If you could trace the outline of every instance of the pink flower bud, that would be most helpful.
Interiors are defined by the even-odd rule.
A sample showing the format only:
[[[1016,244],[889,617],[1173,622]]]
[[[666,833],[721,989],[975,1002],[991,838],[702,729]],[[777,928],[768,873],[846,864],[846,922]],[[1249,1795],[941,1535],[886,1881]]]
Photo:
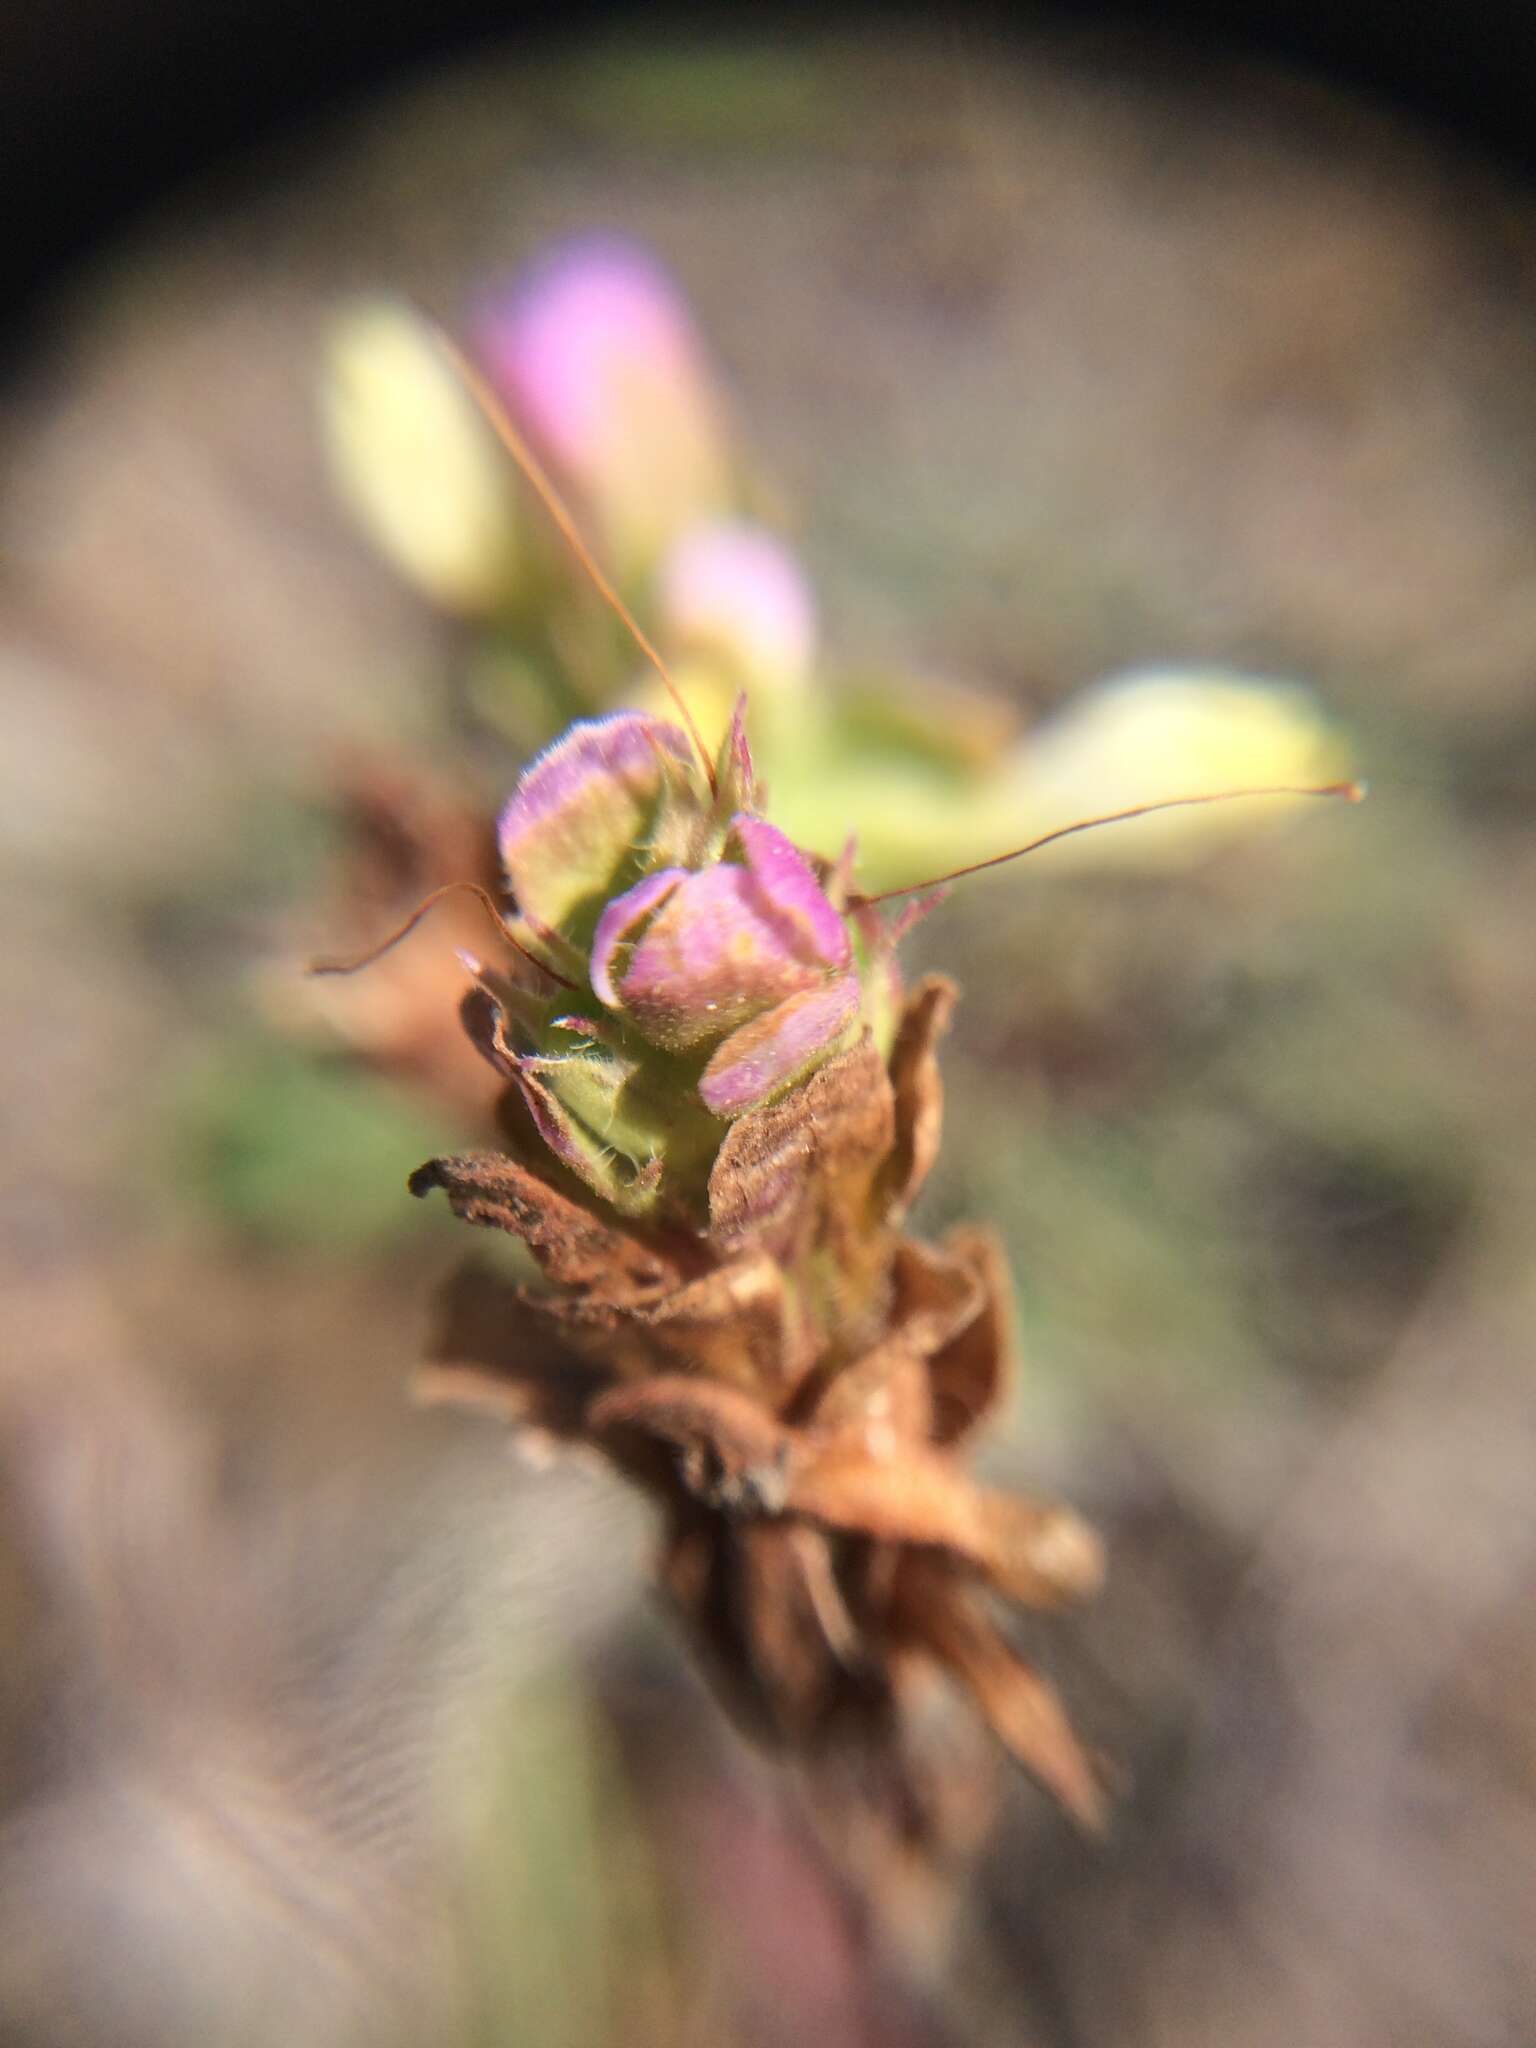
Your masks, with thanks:
[[[773,826],[743,814],[733,819],[726,852],[740,854],[694,873],[671,869],[647,876],[605,909],[594,936],[590,978],[601,1000],[627,1017],[647,1040],[670,1051],[682,1051],[716,1040],[793,996],[818,990],[851,960],[849,936],[804,857]]]
[[[700,340],[685,302],[665,270],[639,245],[611,236],[592,236],[560,245],[536,262],[509,294],[489,306],[477,324],[477,351],[532,439],[597,518],[602,543],[623,572],[650,564],[681,528],[720,509],[727,497],[727,461],[719,410]]]
[[[680,652],[719,662],[738,680],[769,687],[800,683],[810,672],[815,648],[815,621],[811,595],[802,569],[792,552],[776,536],[747,522],[715,521],[693,527],[679,539],[665,558],[660,577],[660,618],[669,643]]]

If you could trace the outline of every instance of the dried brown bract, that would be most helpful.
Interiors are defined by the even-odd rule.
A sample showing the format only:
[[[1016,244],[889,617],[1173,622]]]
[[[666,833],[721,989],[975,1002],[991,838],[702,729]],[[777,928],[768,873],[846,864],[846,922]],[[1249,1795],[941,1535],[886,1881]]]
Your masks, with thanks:
[[[368,975],[351,980],[323,974],[305,983],[305,1022],[318,1014],[359,1062],[448,1108],[469,1132],[485,1130],[500,1086],[458,1024],[454,1009],[464,980],[454,947],[484,944],[485,910],[457,885],[469,879],[491,890],[499,881],[493,826],[477,806],[438,790],[413,766],[370,755],[354,755],[337,762],[330,800],[341,852],[324,926],[341,950],[366,945],[422,898],[449,887],[432,947],[396,947],[380,952]]]
[[[993,1612],[997,1598],[1048,1611],[1091,1595],[1102,1573],[1098,1540],[1071,1510],[979,1487],[963,1460],[1008,1383],[1009,1314],[1005,1265],[987,1232],[961,1229],[935,1247],[902,1234],[901,1223],[937,1153],[942,1109],[935,1046],[954,1002],[951,984],[931,977],[909,995],[886,1061],[867,1033],[787,1093],[731,1122],[710,1171],[703,1228],[620,1219],[537,1148],[515,1100],[507,1127],[520,1152],[433,1159],[412,1178],[418,1195],[439,1187],[464,1219],[509,1232],[529,1247],[544,1277],[527,1287],[475,1269],[450,1290],[435,1360],[419,1378],[423,1399],[470,1405],[594,1449],[655,1496],[664,1517],[660,1578],[729,1706],[753,1736],[789,1751],[918,1857],[944,1857],[977,1829],[975,1756],[933,1727],[936,1680],[961,1689],[1002,1744],[1087,1828],[1104,1821],[1104,1793],[1053,1691],[1012,1649]]]

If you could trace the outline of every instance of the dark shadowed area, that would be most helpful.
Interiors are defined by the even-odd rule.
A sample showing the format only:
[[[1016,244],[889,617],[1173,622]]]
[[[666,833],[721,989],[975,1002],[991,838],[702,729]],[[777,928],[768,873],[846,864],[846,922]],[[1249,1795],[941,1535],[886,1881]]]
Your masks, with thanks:
[[[69,284],[0,411],[0,857],[5,877],[8,1346],[0,1402],[0,2033],[35,2044],[347,2043],[1076,2044],[1521,2048],[1536,2010],[1536,1063],[1536,210],[1523,188],[1379,110],[1278,71],[956,36],[736,49],[614,42],[555,59],[488,55],[357,105],[203,195],[193,190]],[[494,803],[521,761],[480,716],[464,635],[392,575],[340,505],[316,424],[325,333],[346,294],[405,291],[454,328],[484,289],[553,238],[598,227],[642,238],[678,277],[720,362],[734,421],[816,581],[826,639],[843,659],[990,690],[1030,722],[1111,671],[1146,662],[1228,667],[1313,685],[1373,792],[1183,861],[1030,862],[960,887],[906,949],[960,981],[942,1152],[919,1222],[988,1221],[1005,1235],[1019,1289],[1021,1371],[990,1474],[1073,1501],[1107,1538],[1106,1593],[1037,1647],[1118,1789],[1108,1838],[1086,1842],[1020,1777],[971,1880],[947,1896],[837,1855],[795,1783],[731,1730],[651,1598],[647,1509],[595,1466],[516,1451],[496,1426],[410,1403],[437,1287],[461,1264],[463,1232],[405,1178],[463,1136],[446,1099],[362,1069],[319,1029],[300,970],[337,939],[338,790],[395,761]],[[429,987],[453,941],[428,925],[414,939]]]

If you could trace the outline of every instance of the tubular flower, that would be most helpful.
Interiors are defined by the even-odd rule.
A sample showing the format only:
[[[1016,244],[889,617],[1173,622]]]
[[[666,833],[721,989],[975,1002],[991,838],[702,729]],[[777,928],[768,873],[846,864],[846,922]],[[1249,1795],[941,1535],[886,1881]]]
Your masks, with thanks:
[[[659,576],[658,613],[668,641],[682,657],[719,663],[743,685],[771,693],[808,682],[816,656],[816,618],[807,574],[785,542],[765,528],[740,520],[715,520],[696,525],[682,535],[666,556]]]
[[[526,771],[499,824],[516,971],[480,968],[463,1010],[470,1035],[510,1082],[500,1110],[508,1150],[431,1160],[411,1179],[414,1193],[443,1190],[458,1215],[523,1239],[544,1276],[532,1289],[475,1268],[455,1282],[421,1392],[594,1448],[662,1508],[661,1579],[731,1706],[751,1732],[798,1757],[848,1840],[934,1873],[973,1840],[985,1764],[931,1705],[944,1686],[970,1698],[982,1723],[1087,1827],[1103,1819],[1103,1793],[1057,1699],[999,1632],[987,1594],[1050,1610],[1091,1594],[1102,1569],[1096,1537],[1070,1510],[977,1487],[962,1459],[1008,1383],[1009,1315],[1003,1259],[985,1232],[960,1229],[938,1247],[905,1236],[901,1225],[938,1151],[940,1105],[936,1050],[954,992],[937,978],[902,996],[892,954],[902,926],[847,900],[846,868],[812,861],[759,814],[739,710],[708,778],[674,726],[635,713],[579,724]]]
[[[594,519],[605,549],[626,576],[647,570],[674,535],[696,519],[717,513],[729,500],[729,458],[722,414],[700,335],[680,290],[659,262],[642,245],[614,235],[590,235],[555,245],[506,292],[488,301],[475,327],[476,352],[542,452]]]
[[[529,767],[501,816],[499,840],[525,970],[516,978],[482,972],[471,1012],[488,1055],[515,1081],[541,1140],[580,1180],[626,1213],[698,1211],[706,1168],[730,1121],[769,1100],[850,1040],[863,1009],[863,982],[851,932],[812,863],[755,811],[751,762],[739,716],[726,738],[712,791],[678,727],[632,712],[580,723]],[[866,972],[884,972],[879,942],[862,946]]]

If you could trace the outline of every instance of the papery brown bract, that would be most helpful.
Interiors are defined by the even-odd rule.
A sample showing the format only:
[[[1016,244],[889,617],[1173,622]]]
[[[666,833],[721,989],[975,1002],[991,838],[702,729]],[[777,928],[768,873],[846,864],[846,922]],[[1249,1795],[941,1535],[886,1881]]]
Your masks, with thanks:
[[[749,1733],[798,1757],[833,1804],[852,1800],[864,1832],[901,1837],[905,1853],[940,1864],[977,1830],[975,1756],[963,1746],[923,1739],[936,1678],[966,1693],[999,1740],[1087,1828],[1103,1823],[1103,1791],[1052,1690],[1013,1651],[986,1608],[986,1592],[1046,1611],[1091,1595],[1102,1571],[1097,1538],[1071,1510],[977,1487],[960,1456],[1006,1387],[1009,1320],[1004,1262],[987,1233],[965,1228],[935,1247],[903,1235],[900,1224],[937,1151],[941,1110],[935,1043],[953,1004],[953,987],[935,977],[911,993],[887,1061],[866,1036],[779,1099],[731,1124],[710,1172],[705,1228],[668,1230],[611,1218],[582,1186],[497,1153],[431,1160],[412,1180],[418,1195],[439,1187],[464,1219],[510,1232],[531,1248],[544,1282],[520,1287],[480,1270],[450,1291],[435,1356],[418,1381],[422,1399],[470,1405],[596,1450],[658,1500],[665,1522],[659,1575],[727,1703]]]
[[[447,1108],[472,1132],[489,1128],[501,1083],[467,1037],[456,1014],[466,977],[455,947],[484,944],[485,910],[468,892],[458,891],[441,905],[432,946],[390,948],[364,977],[310,976],[299,1009],[285,975],[278,1004],[284,1020],[309,1025],[323,1020],[359,1063]],[[330,800],[342,847],[324,925],[339,946],[370,942],[413,904],[445,886],[471,882],[490,890],[499,882],[493,823],[468,800],[438,789],[412,764],[372,754],[338,760]]]

